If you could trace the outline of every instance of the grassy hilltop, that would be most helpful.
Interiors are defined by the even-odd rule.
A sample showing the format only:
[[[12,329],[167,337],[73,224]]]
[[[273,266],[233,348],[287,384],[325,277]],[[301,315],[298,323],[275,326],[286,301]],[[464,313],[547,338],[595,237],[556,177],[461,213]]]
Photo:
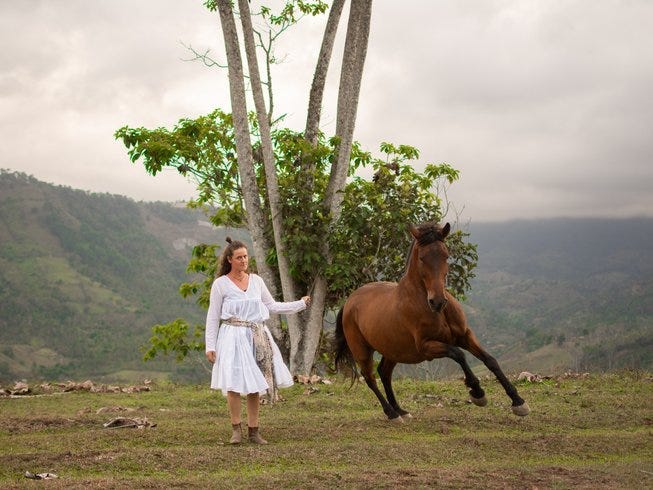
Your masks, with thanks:
[[[533,413],[522,419],[511,414],[507,396],[495,380],[483,379],[490,403],[484,409],[467,403],[467,393],[461,381],[396,381],[397,396],[415,417],[403,425],[386,421],[373,395],[362,382],[349,389],[349,383],[336,380],[333,384],[297,385],[282,392],[286,400],[274,406],[262,406],[262,434],[272,442],[267,446],[228,446],[230,427],[224,398],[203,386],[157,385],[148,393],[96,393],[84,392],[21,398],[0,398],[0,488],[20,488],[46,484],[48,488],[399,488],[586,488],[653,488],[653,375],[641,371],[605,375],[563,376],[538,383],[517,382],[517,388],[530,405]],[[102,424],[117,416],[146,418],[157,426],[143,429],[105,429]],[[59,479],[33,483],[24,477],[25,471],[57,473]],[[134,411],[97,412],[104,407]]]

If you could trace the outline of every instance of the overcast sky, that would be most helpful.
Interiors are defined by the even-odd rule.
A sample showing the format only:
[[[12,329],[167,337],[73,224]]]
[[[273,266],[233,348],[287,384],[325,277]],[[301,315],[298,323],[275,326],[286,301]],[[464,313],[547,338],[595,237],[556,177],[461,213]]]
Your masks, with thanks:
[[[355,136],[367,149],[376,151],[381,141],[413,145],[422,150],[417,168],[429,162],[448,162],[462,173],[448,193],[463,222],[566,216],[653,216],[653,0],[544,1],[540,0],[376,0]],[[132,165],[123,146],[112,137],[120,126],[170,127],[181,117],[196,117],[219,107],[229,111],[226,72],[183,60],[190,56],[182,42],[224,60],[218,15],[205,10],[202,0],[0,0],[0,167],[30,174],[41,180],[91,191],[120,194],[139,200],[186,200],[194,195],[194,186],[170,169],[157,177],[148,176],[140,163]],[[285,60],[274,72],[276,114],[287,113],[287,123],[295,129],[303,129],[308,92],[326,16],[287,32],[276,53]],[[332,65],[321,128],[329,135],[335,130],[335,102],[339,65]],[[342,41],[333,55],[341,58]]]

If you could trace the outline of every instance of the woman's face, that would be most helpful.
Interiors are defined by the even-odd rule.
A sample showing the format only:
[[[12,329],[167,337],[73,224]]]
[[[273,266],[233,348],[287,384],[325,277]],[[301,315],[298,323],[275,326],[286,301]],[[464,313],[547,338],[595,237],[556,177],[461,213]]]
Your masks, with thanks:
[[[232,255],[228,260],[234,272],[245,272],[248,267],[248,254],[247,249],[243,247],[235,250]]]

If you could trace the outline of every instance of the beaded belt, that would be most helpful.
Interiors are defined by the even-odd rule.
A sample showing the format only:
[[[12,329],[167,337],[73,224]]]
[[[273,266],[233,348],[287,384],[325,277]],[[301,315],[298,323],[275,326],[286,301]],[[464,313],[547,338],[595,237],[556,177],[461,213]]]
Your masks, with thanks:
[[[258,325],[256,322],[248,321],[239,319],[235,317],[231,317],[231,318],[224,320],[224,322],[230,325],[235,326],[240,326],[254,328]]]

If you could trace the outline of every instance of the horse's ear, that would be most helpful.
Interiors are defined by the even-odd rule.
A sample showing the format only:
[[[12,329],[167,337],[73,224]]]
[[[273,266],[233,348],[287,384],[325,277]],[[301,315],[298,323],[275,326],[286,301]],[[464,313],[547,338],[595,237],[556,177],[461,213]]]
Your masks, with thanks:
[[[441,235],[443,240],[447,237],[449,233],[451,228],[449,223],[446,223],[444,227],[442,228]]]
[[[415,226],[411,224],[407,227],[409,232],[413,237],[413,238],[417,240],[419,237],[419,231],[416,226]]]

